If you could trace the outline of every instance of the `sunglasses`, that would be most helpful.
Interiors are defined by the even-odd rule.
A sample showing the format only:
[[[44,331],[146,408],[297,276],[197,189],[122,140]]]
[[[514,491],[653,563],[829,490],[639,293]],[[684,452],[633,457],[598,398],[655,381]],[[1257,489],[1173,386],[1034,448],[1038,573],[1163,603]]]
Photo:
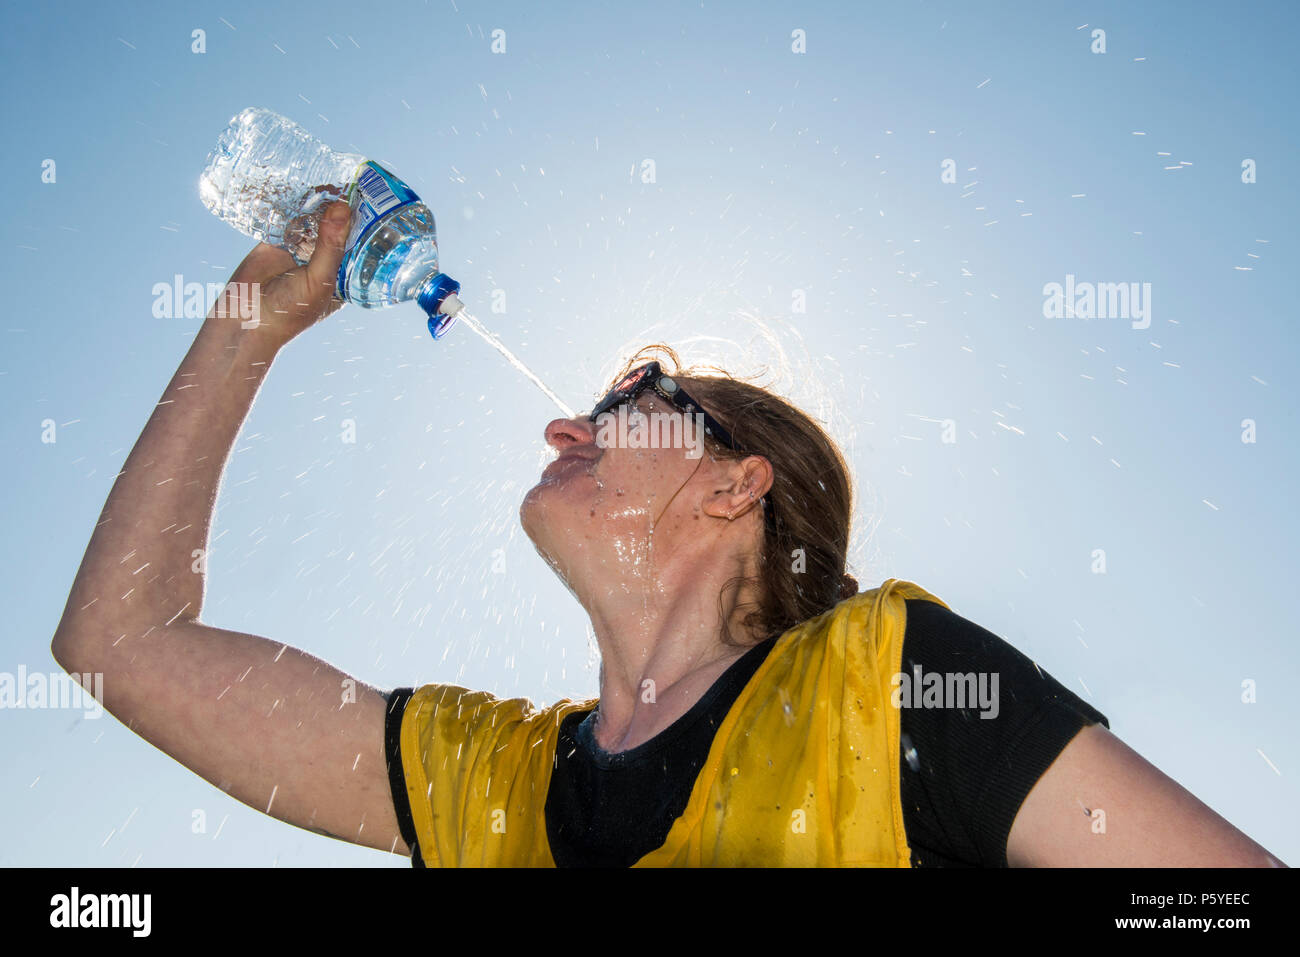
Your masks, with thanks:
[[[610,391],[595,407],[588,417],[594,423],[599,416],[616,408],[625,402],[633,403],[641,393],[651,389],[685,415],[700,415],[705,434],[737,454],[753,454],[738,446],[728,430],[715,419],[670,376],[662,372],[659,361],[652,361],[633,370],[613,387]],[[768,529],[775,532],[775,517],[773,504],[767,495],[760,499]]]

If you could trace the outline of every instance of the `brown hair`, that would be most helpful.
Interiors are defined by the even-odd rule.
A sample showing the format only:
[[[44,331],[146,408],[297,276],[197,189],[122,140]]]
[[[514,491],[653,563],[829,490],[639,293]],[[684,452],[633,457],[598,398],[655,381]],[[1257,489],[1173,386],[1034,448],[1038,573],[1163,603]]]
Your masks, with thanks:
[[[720,458],[742,458],[747,454],[763,455],[772,464],[773,482],[761,507],[775,509],[773,528],[766,523],[758,557],[759,575],[749,580],[758,586],[759,596],[742,624],[764,638],[775,636],[833,607],[836,603],[857,593],[859,583],[845,571],[851,521],[852,491],[848,467],[838,447],[816,422],[774,393],[739,379],[716,367],[682,368],[676,352],[664,344],[642,347],[612,380],[620,381],[629,371],[657,358],[664,372],[678,379],[731,434],[744,453],[737,453],[709,438],[709,449]],[[719,609],[728,588],[742,586],[747,579],[740,575],[726,582],[719,596]],[[739,644],[731,639],[724,614],[722,641],[729,645]],[[794,569],[801,549],[800,570]],[[700,375],[707,370],[717,375]]]

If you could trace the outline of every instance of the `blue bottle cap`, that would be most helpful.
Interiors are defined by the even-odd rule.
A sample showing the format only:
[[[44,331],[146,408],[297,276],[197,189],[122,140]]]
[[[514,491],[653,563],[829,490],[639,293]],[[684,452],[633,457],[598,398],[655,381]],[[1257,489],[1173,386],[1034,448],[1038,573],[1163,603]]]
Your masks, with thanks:
[[[459,283],[443,273],[438,273],[426,280],[417,296],[417,302],[428,316],[428,328],[434,339],[442,338],[455,322],[457,315],[446,315],[438,311],[448,297],[457,295],[461,287]]]

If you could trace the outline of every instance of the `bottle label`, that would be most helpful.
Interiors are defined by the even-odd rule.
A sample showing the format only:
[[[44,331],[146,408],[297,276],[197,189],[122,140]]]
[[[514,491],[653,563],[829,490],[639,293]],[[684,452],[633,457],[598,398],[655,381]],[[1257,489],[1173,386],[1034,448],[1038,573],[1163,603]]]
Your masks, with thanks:
[[[420,201],[418,195],[399,178],[372,161],[365,161],[360,167],[349,188],[347,198],[352,209],[352,225],[344,247],[344,255],[338,274],[336,294],[339,298],[345,298],[348,275],[359,251],[365,246],[370,234],[381,219],[393,211]]]

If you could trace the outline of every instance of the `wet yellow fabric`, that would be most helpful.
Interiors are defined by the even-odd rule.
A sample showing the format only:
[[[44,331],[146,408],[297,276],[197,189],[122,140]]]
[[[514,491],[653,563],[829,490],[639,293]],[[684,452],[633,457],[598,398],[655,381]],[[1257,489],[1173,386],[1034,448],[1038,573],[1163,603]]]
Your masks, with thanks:
[[[899,712],[891,703],[891,676],[899,674],[908,598],[943,602],[913,583],[891,579],[784,633],[745,687],[718,730],[683,814],[675,821],[663,845],[638,861],[635,866],[910,866],[899,789]],[[504,699],[445,683],[419,687],[407,706],[401,729],[401,756],[418,841],[426,866],[554,866],[547,839],[544,812],[560,721],[574,710],[590,710],[598,699],[560,701],[537,710],[524,698]]]

